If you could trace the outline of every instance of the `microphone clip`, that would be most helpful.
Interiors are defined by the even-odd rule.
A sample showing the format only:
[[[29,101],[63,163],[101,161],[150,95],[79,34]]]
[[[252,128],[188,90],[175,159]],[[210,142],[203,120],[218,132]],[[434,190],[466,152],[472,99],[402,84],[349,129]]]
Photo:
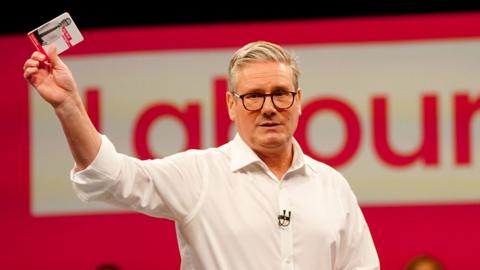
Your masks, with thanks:
[[[283,210],[283,214],[279,215],[278,216],[278,223],[280,227],[287,227],[290,223],[291,215],[291,211],[288,211],[288,215],[286,214],[286,210]]]

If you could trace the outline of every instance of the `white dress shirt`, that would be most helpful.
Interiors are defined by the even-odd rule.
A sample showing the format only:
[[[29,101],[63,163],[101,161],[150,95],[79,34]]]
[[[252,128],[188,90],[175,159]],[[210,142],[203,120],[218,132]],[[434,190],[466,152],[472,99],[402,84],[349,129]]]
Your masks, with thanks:
[[[354,195],[345,179],[334,169],[303,154],[298,144],[294,139],[294,157],[290,168],[280,181],[238,135],[230,142],[220,147],[203,150],[190,150],[161,159],[143,161],[118,153],[106,136],[102,135],[102,143],[98,154],[90,166],[84,170],[71,175],[75,190],[82,201],[99,200],[126,207],[157,217],[163,217],[175,220],[183,270],[215,269],[276,270],[379,269],[379,260],[367,225]],[[284,209],[291,212],[290,225],[279,226],[278,215],[282,214]]]

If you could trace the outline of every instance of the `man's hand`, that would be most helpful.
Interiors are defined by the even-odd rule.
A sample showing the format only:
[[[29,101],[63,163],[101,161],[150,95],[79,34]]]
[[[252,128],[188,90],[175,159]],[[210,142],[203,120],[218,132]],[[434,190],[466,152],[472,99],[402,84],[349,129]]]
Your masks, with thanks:
[[[43,54],[37,51],[35,51],[29,59],[24,63],[24,78],[33,85],[41,96],[55,108],[61,105],[70,98],[76,99],[75,96],[78,95],[76,83],[70,70],[69,69],[58,56],[55,46],[50,46],[48,53],[48,58]]]

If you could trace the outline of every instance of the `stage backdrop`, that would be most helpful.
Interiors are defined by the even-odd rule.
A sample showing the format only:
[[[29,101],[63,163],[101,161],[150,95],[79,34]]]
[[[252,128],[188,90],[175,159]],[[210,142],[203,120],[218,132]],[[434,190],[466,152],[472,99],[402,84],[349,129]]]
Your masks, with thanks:
[[[145,159],[165,156],[185,149],[214,147],[226,142],[236,133],[226,114],[225,100],[227,64],[232,53],[247,42],[263,39],[281,44],[297,56],[302,72],[300,83],[303,93],[303,110],[296,137],[307,154],[335,167],[344,174],[358,197],[377,246],[383,269],[401,269],[411,257],[423,253],[435,255],[450,269],[471,269],[480,267],[475,250],[480,237],[477,231],[480,226],[480,27],[480,13],[416,16],[198,26],[83,30],[85,40],[62,56],[74,74],[90,115],[98,129],[112,140],[118,151]],[[0,37],[2,96],[2,148],[0,269],[92,269],[103,263],[114,263],[125,269],[179,269],[179,259],[173,223],[136,214],[100,203],[83,203],[74,195],[69,179],[69,171],[73,165],[63,134],[52,110],[22,78],[22,64],[34,49],[25,35]]]

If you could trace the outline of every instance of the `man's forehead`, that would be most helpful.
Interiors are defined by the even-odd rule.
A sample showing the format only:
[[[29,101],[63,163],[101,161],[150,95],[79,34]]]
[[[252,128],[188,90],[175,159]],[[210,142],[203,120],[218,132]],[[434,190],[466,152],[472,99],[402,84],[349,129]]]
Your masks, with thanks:
[[[247,66],[243,66],[241,70],[239,70],[237,80],[237,87],[252,89],[257,89],[261,90],[265,88],[288,88],[288,89],[292,87],[292,73],[286,65],[282,63],[271,62],[265,63],[252,63]]]
[[[238,72],[241,73],[249,73],[264,72],[268,71],[272,72],[274,71],[282,73],[289,73],[290,71],[288,65],[282,62],[272,61],[256,61],[252,62],[244,63],[238,67]]]

